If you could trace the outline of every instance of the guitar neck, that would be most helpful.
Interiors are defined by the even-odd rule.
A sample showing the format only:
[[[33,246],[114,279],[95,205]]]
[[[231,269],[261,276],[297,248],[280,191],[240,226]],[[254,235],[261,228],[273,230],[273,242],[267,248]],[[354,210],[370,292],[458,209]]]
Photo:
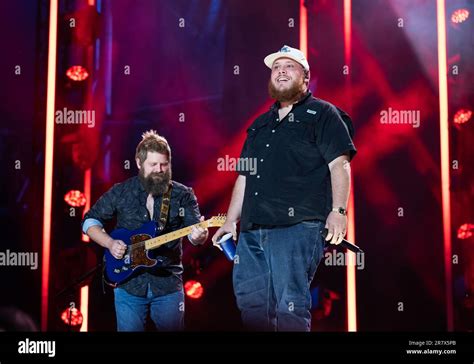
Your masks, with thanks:
[[[211,220],[207,220],[181,229],[150,239],[145,241],[145,249],[149,250],[157,248],[169,242],[180,238],[186,236],[192,232],[192,227],[198,227],[207,228]]]

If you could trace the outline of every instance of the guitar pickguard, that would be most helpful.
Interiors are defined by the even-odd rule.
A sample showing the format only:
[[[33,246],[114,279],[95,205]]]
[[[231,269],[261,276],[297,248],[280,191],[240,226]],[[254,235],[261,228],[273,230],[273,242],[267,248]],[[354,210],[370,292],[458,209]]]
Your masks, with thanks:
[[[132,270],[140,266],[149,267],[156,265],[156,260],[151,259],[147,256],[147,252],[143,243],[141,246],[135,245],[141,242],[153,238],[147,234],[138,234],[134,235],[130,238],[131,244],[128,249],[127,253],[129,254],[130,258],[129,266]]]

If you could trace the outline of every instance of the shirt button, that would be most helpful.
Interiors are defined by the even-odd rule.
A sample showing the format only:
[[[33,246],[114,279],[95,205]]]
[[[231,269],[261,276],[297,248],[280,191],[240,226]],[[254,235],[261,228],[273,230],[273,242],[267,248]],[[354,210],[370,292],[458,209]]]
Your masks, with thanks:
[[[273,128],[272,133],[275,133],[275,130]]]
[[[276,121],[279,121],[279,118],[277,118]]]
[[[264,161],[263,157],[261,160],[260,158],[260,162],[263,162]]]
[[[260,175],[255,176],[258,178],[260,178]]]
[[[267,144],[266,143],[266,147],[269,147],[271,145]]]
[[[255,192],[255,195],[258,195],[258,192]]]

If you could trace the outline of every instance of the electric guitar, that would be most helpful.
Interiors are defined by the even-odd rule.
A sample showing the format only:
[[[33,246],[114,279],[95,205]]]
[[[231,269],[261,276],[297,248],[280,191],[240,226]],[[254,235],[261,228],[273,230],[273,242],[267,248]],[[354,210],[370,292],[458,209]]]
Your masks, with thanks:
[[[159,263],[157,259],[150,258],[148,254],[151,250],[155,249],[169,242],[180,238],[186,236],[192,232],[192,228],[198,226],[203,228],[214,227],[221,227],[225,222],[226,218],[225,214],[220,214],[202,222],[162,235],[157,236],[158,231],[156,222],[152,221],[146,223],[138,229],[133,231],[123,228],[112,231],[109,235],[116,240],[122,240],[127,246],[125,253],[122,259],[115,259],[107,248],[104,257],[105,262],[104,273],[107,283],[115,286],[127,279],[138,270],[153,267]]]

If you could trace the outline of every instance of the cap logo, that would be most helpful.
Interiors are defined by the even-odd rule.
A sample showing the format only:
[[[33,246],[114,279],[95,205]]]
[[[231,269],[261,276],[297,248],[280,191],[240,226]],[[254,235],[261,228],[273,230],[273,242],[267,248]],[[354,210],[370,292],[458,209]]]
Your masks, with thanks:
[[[284,52],[286,53],[291,52],[290,48],[287,46],[283,46],[280,50],[280,52]]]

